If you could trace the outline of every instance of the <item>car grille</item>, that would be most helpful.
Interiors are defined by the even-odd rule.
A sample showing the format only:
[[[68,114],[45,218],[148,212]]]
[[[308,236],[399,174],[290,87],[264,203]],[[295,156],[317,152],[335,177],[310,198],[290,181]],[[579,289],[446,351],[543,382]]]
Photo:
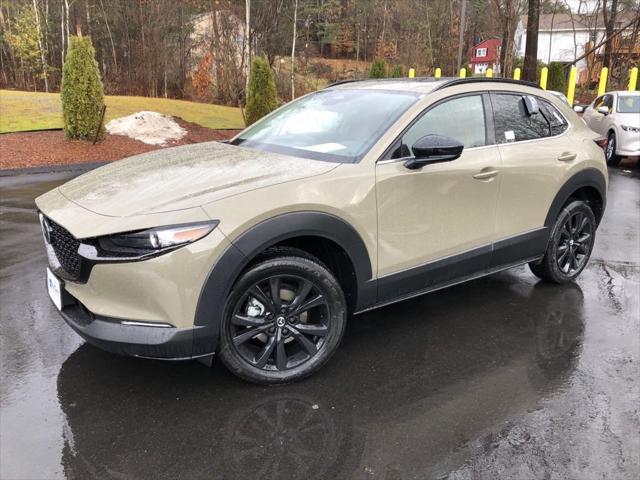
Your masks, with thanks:
[[[61,266],[64,271],[70,279],[76,279],[80,276],[81,270],[81,258],[78,253],[78,249],[80,242],[73,237],[66,229],[49,219],[46,219],[49,229],[49,233],[50,243]]]

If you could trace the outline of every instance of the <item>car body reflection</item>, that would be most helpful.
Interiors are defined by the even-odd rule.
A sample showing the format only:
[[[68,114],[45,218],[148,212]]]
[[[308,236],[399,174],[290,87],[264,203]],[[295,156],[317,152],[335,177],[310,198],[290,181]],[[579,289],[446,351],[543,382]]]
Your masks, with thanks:
[[[465,462],[463,446],[485,432],[500,429],[508,420],[539,408],[542,401],[559,390],[571,378],[580,355],[583,331],[582,292],[578,285],[552,286],[536,283],[516,271],[499,274],[354,318],[341,348],[326,368],[317,375],[299,384],[274,388],[251,386],[233,377],[220,366],[208,370],[198,363],[174,364],[115,357],[84,344],[65,361],[58,379],[59,400],[67,420],[63,464],[68,478],[148,479],[173,478],[243,479],[390,478],[440,477]]]

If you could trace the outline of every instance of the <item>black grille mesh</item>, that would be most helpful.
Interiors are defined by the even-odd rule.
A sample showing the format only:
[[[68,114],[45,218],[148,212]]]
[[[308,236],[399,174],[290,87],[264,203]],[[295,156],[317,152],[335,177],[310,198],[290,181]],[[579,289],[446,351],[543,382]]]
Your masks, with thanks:
[[[48,223],[51,229],[50,236],[51,244],[58,260],[65,271],[71,278],[79,278],[81,271],[81,258],[78,253],[79,241],[74,238],[67,230],[49,219]]]

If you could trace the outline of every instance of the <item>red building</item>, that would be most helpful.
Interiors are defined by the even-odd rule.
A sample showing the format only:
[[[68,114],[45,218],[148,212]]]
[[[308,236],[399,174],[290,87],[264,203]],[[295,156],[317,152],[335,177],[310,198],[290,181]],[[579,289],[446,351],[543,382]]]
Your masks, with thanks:
[[[499,39],[492,38],[479,43],[473,47],[471,53],[470,68],[471,74],[485,74],[487,68],[492,68],[494,73],[494,74],[499,73],[499,62],[501,41]]]

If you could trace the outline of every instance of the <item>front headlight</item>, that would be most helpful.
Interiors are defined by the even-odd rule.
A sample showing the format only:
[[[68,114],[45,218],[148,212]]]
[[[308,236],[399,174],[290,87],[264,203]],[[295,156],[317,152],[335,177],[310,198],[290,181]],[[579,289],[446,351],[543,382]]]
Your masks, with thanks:
[[[117,261],[138,260],[147,258],[173,250],[179,247],[196,241],[206,236],[218,225],[219,221],[206,221],[191,224],[167,226],[105,236],[86,240],[82,242],[78,251],[81,256],[92,260]]]
[[[640,128],[638,127],[629,126],[625,125],[621,125],[621,127],[624,131],[635,132],[640,132]]]

